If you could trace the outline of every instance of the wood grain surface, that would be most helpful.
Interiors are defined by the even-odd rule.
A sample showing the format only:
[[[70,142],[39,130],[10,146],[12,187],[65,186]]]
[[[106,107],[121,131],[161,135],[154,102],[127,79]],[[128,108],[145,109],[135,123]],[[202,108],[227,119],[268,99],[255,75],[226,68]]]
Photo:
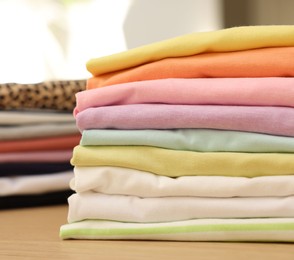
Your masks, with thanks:
[[[208,260],[212,259],[241,260],[248,260],[263,259],[294,260],[294,244],[244,243],[218,243],[196,242],[170,242],[148,241],[110,241],[68,240],[64,241],[59,238],[59,227],[66,223],[67,211],[67,205],[61,206],[41,207],[0,211],[0,259],[73,259],[109,259],[113,260],[120,259],[159,259],[163,260],[186,259],[201,259]]]

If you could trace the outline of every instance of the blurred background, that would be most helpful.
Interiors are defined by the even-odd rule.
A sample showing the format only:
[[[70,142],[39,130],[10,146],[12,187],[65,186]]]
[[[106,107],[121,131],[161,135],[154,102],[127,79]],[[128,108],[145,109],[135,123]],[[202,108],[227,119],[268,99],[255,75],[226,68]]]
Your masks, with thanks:
[[[288,0],[41,0],[1,0],[0,5],[0,83],[14,82],[21,83],[35,83],[47,80],[78,79],[84,79],[90,77],[85,65],[89,59],[112,54],[142,45],[197,31],[207,31],[236,26],[248,25],[283,24],[294,24],[294,0]]]

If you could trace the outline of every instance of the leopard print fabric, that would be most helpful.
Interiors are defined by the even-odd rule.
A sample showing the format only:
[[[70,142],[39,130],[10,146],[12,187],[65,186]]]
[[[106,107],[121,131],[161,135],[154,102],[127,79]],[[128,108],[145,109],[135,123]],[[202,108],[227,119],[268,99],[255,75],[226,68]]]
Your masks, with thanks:
[[[10,110],[15,109],[19,110],[28,109],[47,109],[61,111],[73,111],[76,104],[75,93],[85,90],[86,86],[86,80],[70,80],[68,81],[50,81],[34,84],[18,84],[12,83],[0,84],[0,109],[5,110]]]

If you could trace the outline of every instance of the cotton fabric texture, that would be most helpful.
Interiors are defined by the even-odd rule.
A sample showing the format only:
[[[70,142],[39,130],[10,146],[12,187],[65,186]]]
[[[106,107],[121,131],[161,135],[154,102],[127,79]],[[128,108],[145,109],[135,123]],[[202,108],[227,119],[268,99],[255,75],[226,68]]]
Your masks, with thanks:
[[[180,57],[189,56],[202,53],[230,52],[271,47],[281,47],[294,46],[294,27],[290,25],[276,26],[248,26],[231,28],[208,32],[198,32],[177,37],[143,46],[127,51],[99,58],[90,59],[87,63],[87,68],[95,76],[110,72],[121,70],[132,67],[135,67],[146,63],[171,57]]]
[[[102,239],[111,240],[120,239],[190,241],[294,242],[294,209],[293,205],[294,149],[294,90],[293,86],[294,56],[294,26],[280,26],[245,26],[209,32],[194,33],[143,46],[123,52],[89,60],[86,66],[92,76],[87,81],[85,90],[76,94],[77,103],[73,112],[81,137],[80,143],[74,149],[71,162],[74,167],[74,176],[69,183],[73,193],[68,200],[68,223],[60,227],[61,239]]]
[[[145,64],[141,66],[98,76],[88,79],[87,89],[89,89],[129,82],[169,78],[238,78],[251,77],[255,78],[260,77],[294,77],[293,69],[294,65],[292,61],[294,56],[294,47],[280,48],[275,48],[268,48],[242,51],[238,52],[215,53],[211,53],[185,57],[173,58],[169,58]]]
[[[76,166],[112,166],[128,168],[151,172],[158,175],[168,176],[172,177],[201,175],[214,176],[234,176],[247,177],[283,175],[290,175],[294,174],[293,170],[294,164],[294,153],[260,153],[256,154],[246,153],[228,153],[209,152],[205,153],[197,152],[172,150],[154,147],[136,146],[75,146],[71,163]]]
[[[244,131],[277,135],[288,136],[294,136],[294,109],[289,107],[242,106],[184,105],[148,104],[131,104],[133,105],[110,106],[90,108],[79,113],[76,117],[77,128],[81,131],[91,129],[103,129],[107,128],[114,129],[168,129],[191,128],[199,128],[227,130]]]
[[[216,198],[194,197],[176,197],[142,198],[133,196],[111,195],[102,194],[90,192],[72,194],[68,200],[69,204],[68,221],[70,223],[87,219],[101,219],[126,222],[138,222],[142,223],[157,222],[167,222],[203,218],[248,218],[271,217],[294,217],[294,196],[282,197],[261,197],[249,198],[245,197],[241,198]]]
[[[294,242],[294,218],[245,218],[243,219],[199,219],[160,223],[130,223],[114,221],[100,220],[85,220],[61,226],[60,233],[61,238],[66,239],[80,239],[125,240],[159,240],[182,241],[203,241],[250,242]]]
[[[294,78],[276,77],[268,78],[206,78],[194,79],[172,78],[131,82],[109,86],[106,88],[97,88],[76,93],[77,104],[74,110],[75,115],[88,108],[93,107],[134,104],[153,104],[157,103],[168,104],[203,105],[222,105],[267,106],[288,106],[293,107],[294,92],[293,88]]]
[[[239,197],[265,197],[269,196],[280,197],[294,195],[294,175],[253,177],[255,178],[218,176],[184,176],[173,178],[136,170],[126,168],[101,166],[102,167],[74,167],[74,178],[71,179],[70,186],[76,193],[82,193],[90,191],[99,193],[116,195],[129,195],[143,198],[154,197],[171,197],[175,196],[206,197],[218,197],[222,198]]]
[[[269,152],[294,153],[294,141],[293,137],[279,136],[259,133],[223,130],[201,129],[183,129],[161,130],[154,129],[132,130],[98,129],[92,129],[90,130],[84,130],[80,142],[80,146],[132,146],[152,146],[175,150],[180,150],[206,152],[251,152],[249,153],[258,152],[265,153]]]

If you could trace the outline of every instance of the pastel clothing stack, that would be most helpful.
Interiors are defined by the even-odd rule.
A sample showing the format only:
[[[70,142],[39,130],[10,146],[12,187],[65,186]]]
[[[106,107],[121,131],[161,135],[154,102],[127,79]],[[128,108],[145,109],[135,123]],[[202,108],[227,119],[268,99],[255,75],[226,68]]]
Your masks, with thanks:
[[[74,111],[77,126],[82,135],[79,145],[74,148],[71,162],[74,167],[74,175],[69,184],[74,193],[69,197],[68,223],[60,227],[60,238],[65,239],[131,239],[142,240],[294,242],[294,63],[290,57],[294,54],[294,26],[252,26],[231,28],[212,32],[193,33],[109,56],[90,60],[86,66],[93,76],[87,82],[87,90],[76,93],[77,102]]]
[[[37,206],[66,203],[67,198],[73,193],[69,188],[69,182],[73,175],[73,168],[70,162],[73,147],[78,144],[81,136],[76,126],[72,113],[76,103],[71,94],[85,89],[85,80],[78,80],[76,81],[53,81],[43,82],[36,84],[16,84],[12,83],[4,84],[0,84],[0,177],[0,209]]]

